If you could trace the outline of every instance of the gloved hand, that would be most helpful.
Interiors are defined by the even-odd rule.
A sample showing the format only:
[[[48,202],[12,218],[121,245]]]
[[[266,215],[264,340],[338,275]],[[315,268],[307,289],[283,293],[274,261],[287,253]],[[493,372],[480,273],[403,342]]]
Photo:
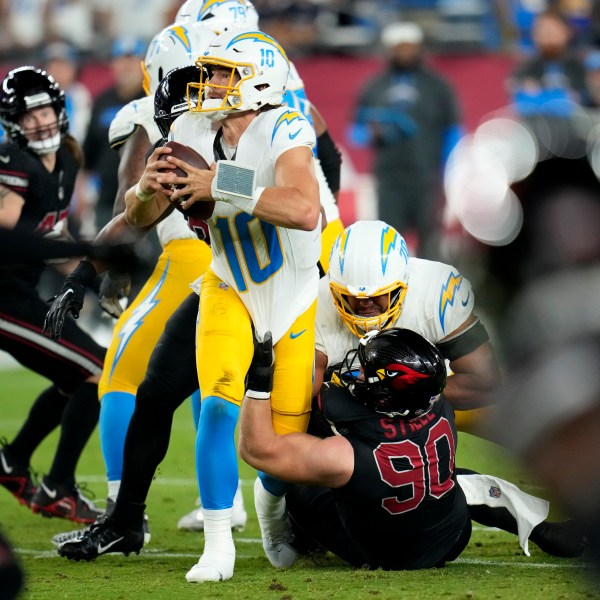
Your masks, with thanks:
[[[50,334],[53,339],[57,341],[60,339],[66,316],[70,313],[77,320],[84,301],[87,287],[93,285],[96,275],[96,270],[91,262],[83,260],[67,278],[60,292],[47,301],[52,303],[44,321],[43,330],[44,334]]]
[[[123,312],[123,307],[119,301],[123,298],[127,298],[131,290],[131,278],[129,274],[125,273],[120,273],[113,271],[108,271],[105,275],[101,283],[99,293],[99,305],[105,312],[116,319],[120,317]]]
[[[254,336],[254,355],[247,375],[246,386],[247,391],[246,395],[255,399],[268,399],[272,390],[274,366],[274,356],[271,332],[267,332],[262,343]]]

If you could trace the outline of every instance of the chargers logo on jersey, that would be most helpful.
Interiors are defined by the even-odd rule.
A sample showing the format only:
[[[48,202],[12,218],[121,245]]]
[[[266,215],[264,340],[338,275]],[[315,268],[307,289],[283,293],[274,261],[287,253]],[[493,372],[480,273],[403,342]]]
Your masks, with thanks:
[[[288,110],[279,117],[276,122],[273,131],[271,141],[275,138],[277,132],[282,125],[287,124],[288,128],[295,120],[301,121],[305,121],[305,119],[301,113],[297,111]],[[288,134],[290,139],[294,139],[298,135],[302,129],[302,123],[298,123],[299,127],[293,131],[290,131]]]
[[[406,262],[408,262],[408,249],[405,240],[399,236],[396,230],[390,227],[387,227],[382,231],[381,244],[382,275],[386,273],[389,256],[393,250],[397,249]],[[400,238],[400,246],[397,248],[397,243]]]
[[[248,32],[239,34],[232,39],[227,46],[228,49],[235,44],[242,41],[247,40],[264,43],[271,46],[277,50],[285,60],[285,61],[289,63],[286,53],[280,44],[273,38],[265,33],[255,31],[253,32]]]
[[[444,321],[447,308],[453,305],[463,281],[463,276],[458,273],[451,273],[446,283],[442,285],[439,306],[439,318],[442,329],[445,333],[445,328]]]

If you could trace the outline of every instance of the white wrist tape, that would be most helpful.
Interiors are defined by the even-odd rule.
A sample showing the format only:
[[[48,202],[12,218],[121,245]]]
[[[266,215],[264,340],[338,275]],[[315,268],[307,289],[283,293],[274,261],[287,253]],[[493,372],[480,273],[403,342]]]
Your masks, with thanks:
[[[140,183],[138,180],[135,190],[136,197],[141,201],[139,202],[146,202],[150,200],[154,195],[155,193],[154,191],[148,192],[143,192],[140,185]]]
[[[251,167],[242,166],[234,161],[226,160],[221,160],[217,162],[216,173],[211,186],[211,192],[214,199],[229,203],[239,209],[252,214],[252,213],[265,187],[255,187],[255,182],[256,170]]]
[[[266,392],[250,390],[246,390],[246,396],[249,398],[257,400],[266,400],[270,399],[271,393],[272,392]]]

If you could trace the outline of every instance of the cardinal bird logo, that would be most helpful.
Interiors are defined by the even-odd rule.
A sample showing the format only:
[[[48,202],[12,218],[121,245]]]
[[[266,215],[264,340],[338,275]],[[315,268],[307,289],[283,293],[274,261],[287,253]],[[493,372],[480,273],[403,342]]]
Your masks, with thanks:
[[[427,375],[419,372],[405,365],[391,363],[385,368],[376,370],[377,377],[382,381],[386,378],[392,379],[394,389],[398,390],[402,390],[414,384],[423,379],[427,379]]]

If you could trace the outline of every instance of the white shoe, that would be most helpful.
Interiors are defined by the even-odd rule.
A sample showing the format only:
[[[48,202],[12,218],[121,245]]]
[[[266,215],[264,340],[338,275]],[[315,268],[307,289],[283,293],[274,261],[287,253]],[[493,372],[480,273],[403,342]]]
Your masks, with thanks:
[[[257,478],[254,486],[255,502],[262,538],[263,548],[270,563],[277,568],[287,568],[292,566],[298,558],[298,551],[291,545],[294,540],[290,522],[285,509],[285,498],[280,498],[284,505],[283,513],[279,516],[269,516],[264,503],[261,498],[271,502],[275,497],[265,490],[261,481]]]
[[[232,510],[231,526],[232,530],[239,531],[244,530],[247,520],[247,513],[244,506],[244,501],[241,488],[241,482],[240,482],[234,498]],[[178,529],[186,531],[204,531],[204,519],[200,499],[198,498],[196,502],[198,507],[189,513],[180,518],[178,522]]]
[[[232,578],[234,570],[235,555],[214,552],[208,553],[205,552],[200,558],[198,562],[190,569],[186,575],[187,582],[194,583],[199,583],[207,581],[224,581]]]

